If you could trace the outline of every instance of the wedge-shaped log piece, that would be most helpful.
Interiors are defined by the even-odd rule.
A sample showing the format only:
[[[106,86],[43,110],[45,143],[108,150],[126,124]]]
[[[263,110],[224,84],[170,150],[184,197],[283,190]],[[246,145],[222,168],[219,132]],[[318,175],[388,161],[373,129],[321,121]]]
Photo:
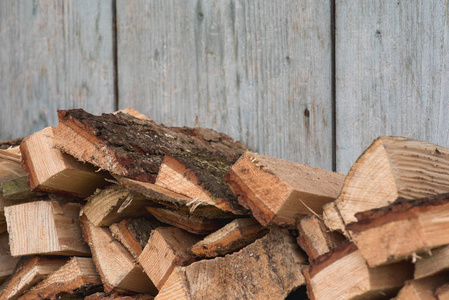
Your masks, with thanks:
[[[371,267],[413,256],[418,253],[427,251],[431,249],[444,245],[449,244],[449,194],[444,194],[430,198],[424,198],[411,201],[399,200],[389,206],[360,213],[356,215],[358,222],[352,223],[347,226],[354,242],[360,250],[361,253]]]
[[[118,223],[112,224],[109,228],[114,238],[121,242],[128,250],[132,254],[134,258],[137,258],[142,252],[147,243],[152,231],[157,228],[163,226],[161,222],[153,218],[135,218],[131,219],[124,219]]]
[[[235,164],[226,176],[226,180],[234,193],[239,195],[238,200],[243,206],[250,209],[257,220],[263,225],[275,224],[294,228],[296,219],[300,216],[317,213],[322,214],[322,205],[336,199],[343,185],[344,175],[304,165],[270,157],[247,151]]]
[[[449,300],[449,283],[445,283],[437,288],[435,294],[438,300]]]
[[[171,190],[177,193],[186,195],[192,199],[191,205],[195,205],[195,209],[199,206],[213,207],[222,211],[230,211],[239,214],[243,214],[244,210],[234,210],[232,206],[230,206],[229,201],[225,201],[222,197],[218,197],[217,195],[212,193],[203,187],[203,184],[193,170],[188,168],[184,162],[169,155],[165,155],[164,159],[159,171],[155,184]],[[234,195],[229,194],[229,197],[234,198]],[[224,171],[222,175],[226,174]]]
[[[78,196],[83,198],[89,196],[98,188],[104,187],[107,184],[104,173],[95,172],[95,168],[91,165],[80,162],[68,155],[53,147],[54,136],[52,127],[48,127],[24,139],[20,147],[22,155],[22,164],[29,176],[29,185],[32,190],[39,191],[45,191],[55,193],[66,193]]]
[[[297,223],[297,228],[299,232],[299,237],[297,238],[297,242],[306,253],[311,264],[318,257],[336,248],[344,242],[345,238],[339,233],[330,231],[319,218],[313,215],[314,216],[309,216],[299,219]]]
[[[325,224],[330,230],[340,232],[346,237],[350,239],[350,236],[346,229],[346,225],[343,220],[337,207],[336,206],[335,202],[336,201],[325,204],[323,207],[323,220]]]
[[[442,272],[449,269],[449,246],[445,245],[436,249],[431,250],[431,252],[422,254],[420,258],[416,260],[415,267],[414,278],[418,279],[431,276]],[[449,283],[449,277],[448,280]]]
[[[0,234],[0,283],[3,282],[6,278],[12,274],[16,266],[16,265],[20,258],[18,257],[12,257],[10,253],[10,250],[8,240],[8,234],[9,233],[5,232]]]
[[[0,300],[13,299],[17,299],[31,287],[35,285],[52,273],[64,265],[69,260],[67,258],[35,256],[33,257],[23,257],[19,262],[14,272],[7,283],[4,284],[4,288],[0,295]]]
[[[89,222],[89,220],[83,215],[80,217],[83,230],[83,235],[91,248],[92,256],[103,283],[105,292],[110,293],[121,293],[134,292],[155,294],[157,291],[154,285],[138,264],[136,263],[131,255],[122,244],[113,238],[111,233],[107,227],[98,227]]]
[[[299,247],[295,242],[294,238],[289,235],[273,229],[267,235],[244,248],[238,252],[222,257],[196,262],[186,267],[176,267],[156,298],[160,300],[171,299],[284,299],[289,293],[305,283],[301,270],[306,259],[300,252]]]
[[[441,299],[436,297],[437,288],[443,284],[448,282],[448,273],[433,276],[420,279],[411,280],[407,281],[403,288],[399,292],[395,300],[436,300]]]
[[[59,122],[55,132],[55,141],[56,147],[83,161],[89,162],[114,174],[131,178],[136,180],[154,183],[165,154],[169,155],[177,159],[196,175],[200,184],[216,198],[223,199],[232,212],[238,213],[245,211],[237,202],[235,197],[224,182],[223,177],[242,153],[246,150],[245,146],[224,134],[218,133],[210,129],[167,127],[156,123],[150,120],[139,119],[125,113],[107,114],[100,116],[94,116],[82,110],[68,110],[66,111],[58,111]]]
[[[59,255],[72,255],[89,256],[90,252],[88,247],[82,237],[79,219],[80,205],[75,203],[61,204],[55,201],[38,201],[10,206],[5,208],[5,214],[8,227],[10,248],[12,256],[18,256],[36,254]]]
[[[147,244],[138,259],[138,261],[157,288],[160,290],[176,266],[185,266],[195,261],[194,257],[189,251],[192,245],[199,241],[201,237],[199,237],[176,227],[159,227],[152,232]]]
[[[331,299],[335,300],[358,299],[372,299],[376,297],[384,299],[388,296],[394,296],[398,290],[402,287],[405,281],[413,277],[413,265],[409,262],[401,262],[394,264],[372,268],[368,266],[360,252],[354,244],[347,243],[326,254],[318,258],[310,268],[304,272],[307,282],[307,287],[309,298],[313,300],[326,300]]]
[[[55,300],[64,297],[67,299],[82,299],[86,296],[96,292],[102,291],[102,287],[100,277],[97,272],[94,264],[91,258],[77,257],[72,257],[66,264],[51,274],[45,279],[32,288],[25,294],[18,299],[23,300],[37,300],[46,299]]]
[[[379,137],[360,157],[349,171],[340,195],[336,201],[336,205],[340,212],[345,224],[357,221],[355,214],[361,212],[389,205],[399,198],[414,199],[449,192],[449,150],[433,144],[400,137]]]
[[[121,220],[126,217],[146,215],[149,215],[145,208],[147,206],[152,205],[152,202],[142,195],[131,191],[119,185],[111,185],[102,190],[100,190],[88,198],[88,203],[83,208],[83,212],[94,226],[109,226]]]
[[[147,207],[146,209],[156,218],[160,221],[183,229],[189,232],[197,234],[208,234],[219,229],[231,220],[221,219],[212,219],[191,215],[183,210],[175,210],[159,207]]]
[[[210,203],[206,203],[205,201],[195,200],[189,197],[175,192],[171,190],[155,184],[138,181],[123,177],[115,176],[119,183],[134,192],[142,194],[150,200],[154,202],[172,209],[182,210],[196,216],[211,218],[231,218],[234,216],[232,213],[224,211],[215,206]]]
[[[194,255],[201,257],[206,257],[210,258],[223,255],[234,252],[248,245],[267,234],[269,230],[258,223],[255,219],[249,218],[244,218],[240,219],[237,219],[229,223],[220,229],[212,233],[199,242],[192,246],[191,250]]]

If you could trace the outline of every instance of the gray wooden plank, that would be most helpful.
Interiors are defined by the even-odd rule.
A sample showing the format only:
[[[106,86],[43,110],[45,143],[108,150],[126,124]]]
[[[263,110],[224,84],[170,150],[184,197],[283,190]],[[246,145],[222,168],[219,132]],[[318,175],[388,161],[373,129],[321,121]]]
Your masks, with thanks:
[[[405,136],[420,140],[425,140],[449,148],[449,123],[446,115],[449,108],[449,32],[447,1],[430,0],[366,1],[350,1],[336,0],[336,116],[337,170],[346,173],[358,157],[371,143],[378,136],[384,135]]]
[[[158,122],[168,125],[179,125],[211,127],[241,140],[260,153],[308,164],[330,170],[332,166],[332,130],[330,1],[298,0],[273,1],[269,0],[218,0],[214,1],[198,0],[131,1],[117,0],[119,108],[131,106]]]
[[[113,111],[114,106],[112,1],[95,0],[71,1],[27,1],[5,0],[0,3],[0,139],[7,139],[28,135],[47,126],[57,124],[56,110],[77,107],[81,107],[93,113]]]

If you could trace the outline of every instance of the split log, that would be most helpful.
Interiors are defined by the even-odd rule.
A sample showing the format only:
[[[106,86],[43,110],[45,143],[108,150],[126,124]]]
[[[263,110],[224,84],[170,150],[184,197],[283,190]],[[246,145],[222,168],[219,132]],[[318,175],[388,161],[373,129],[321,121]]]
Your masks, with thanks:
[[[433,248],[449,244],[449,194],[444,194],[435,197],[418,199],[413,201],[409,201],[399,200],[389,206],[360,213],[356,215],[358,222],[352,223],[347,226],[354,242],[360,250],[361,253],[371,267],[411,257],[421,252],[425,252]]]
[[[379,137],[360,157],[351,168],[347,176],[341,193],[336,201],[336,205],[339,210],[345,224],[357,221],[355,214],[361,212],[389,205],[399,198],[408,199],[414,199],[449,192],[449,150],[433,144],[400,137]]]
[[[208,234],[219,229],[231,220],[221,219],[212,219],[191,215],[182,210],[172,210],[160,207],[147,207],[146,209],[157,219],[162,222],[178,227],[192,233],[197,234]]]
[[[137,258],[142,252],[147,243],[152,231],[157,228],[164,226],[159,221],[153,218],[135,218],[131,219],[125,219],[117,223],[112,224],[109,228],[114,238],[121,242],[127,249],[131,253],[134,258]]]
[[[26,173],[23,169],[20,163],[21,159],[20,151],[16,153],[16,152],[10,150],[0,150],[0,185],[9,180],[13,180],[22,176],[26,176]],[[7,231],[6,220],[4,214],[4,207],[11,205],[13,203],[9,200],[4,198],[0,192],[0,233]]]
[[[8,140],[0,140],[0,149],[6,150],[7,149],[13,147],[19,146],[21,142],[22,142],[24,138],[22,137],[23,138],[19,138]]]
[[[91,258],[76,257],[72,257],[68,262],[45,279],[39,283],[23,296],[18,299],[21,300],[35,300],[48,299],[52,300],[61,299],[63,296],[69,299],[82,299],[86,296],[96,292],[102,291],[101,281],[94,264]]]
[[[399,292],[395,300],[438,300],[437,296],[435,295],[437,288],[443,284],[448,282],[448,273],[429,277],[407,281],[404,286]]]
[[[145,215],[149,215],[145,208],[146,207],[152,205],[152,202],[142,195],[131,191],[119,185],[111,185],[102,190],[99,190],[94,194],[88,198],[88,203],[83,208],[83,213],[94,226],[109,226],[127,217],[133,217]]]
[[[199,241],[200,237],[194,235],[176,227],[159,227],[152,232],[147,244],[138,259],[140,264],[159,291],[160,290],[176,266],[185,266],[195,261],[194,257],[189,251],[192,245]]]
[[[27,175],[6,181],[1,184],[1,193],[4,198],[10,200],[25,200],[27,201],[34,200],[45,195],[44,193],[34,192],[30,189],[27,183],[28,177]]]
[[[436,296],[438,300],[449,300],[449,283],[446,283],[436,289],[435,296]]]
[[[105,180],[105,173],[96,172],[92,165],[81,163],[74,158],[53,148],[54,132],[52,127],[48,127],[24,139],[20,147],[22,155],[22,164],[29,176],[29,180],[28,184],[33,191],[42,191],[54,193],[62,193],[74,195],[84,198],[92,194],[98,188],[104,187],[107,183]]]
[[[17,263],[18,262],[20,258],[18,257],[12,257],[10,253],[10,250],[8,242],[8,234],[9,233],[5,232],[0,234],[0,283],[2,282],[9,276],[13,273]]]
[[[79,220],[80,205],[75,203],[61,204],[55,201],[37,201],[5,207],[5,214],[8,227],[10,248],[12,256],[18,256],[36,254],[59,255],[72,255],[89,256],[90,252],[82,237]]]
[[[117,241],[113,238],[108,228],[95,226],[87,219],[85,215],[80,216],[84,238],[91,248],[93,260],[103,282],[105,292],[110,293],[126,293],[133,292],[155,294],[157,291],[153,284],[140,266],[135,263],[133,258],[129,252]]]
[[[153,300],[154,298],[153,296],[149,295],[142,294],[138,294],[133,296],[111,295],[108,295],[104,293],[99,292],[88,296],[83,299],[86,300]]]
[[[150,120],[142,120],[123,113],[94,116],[82,110],[69,110],[65,111],[58,111],[59,122],[55,132],[55,143],[56,147],[80,160],[89,162],[114,174],[131,178],[136,180],[154,183],[165,154],[172,156],[181,162],[198,177],[198,182],[216,198],[224,200],[233,213],[241,213],[245,211],[237,202],[235,197],[224,182],[223,177],[246,148],[243,144],[232,139],[228,136],[209,129],[168,127],[156,123]]]
[[[420,255],[422,256],[416,260],[415,266],[414,279],[418,279],[435,275],[449,269],[449,246],[445,246],[431,250],[431,252]]]
[[[29,289],[57,270],[65,264],[68,260],[68,258],[33,256],[35,257],[23,257],[19,262],[14,272],[9,279],[3,286],[3,290],[0,295],[0,300],[10,300],[17,299]]]
[[[171,190],[155,184],[133,180],[131,179],[115,176],[119,183],[134,192],[142,194],[150,200],[154,202],[172,209],[182,210],[196,216],[210,218],[231,218],[235,215],[229,212],[226,212],[211,204],[203,201],[195,200],[191,198],[175,192]]]
[[[355,245],[351,243],[347,243],[328,253],[316,259],[314,264],[308,269],[304,269],[304,275],[306,279],[309,298],[313,300],[344,299],[370,299],[384,295],[383,298],[394,296],[403,285],[405,281],[413,277],[413,265],[408,262],[404,262],[372,268],[368,267],[363,257]]]
[[[310,263],[313,263],[316,258],[336,248],[344,242],[345,238],[340,234],[336,232],[331,232],[317,216],[308,216],[298,220],[297,224],[297,228],[299,232],[299,237],[297,238],[297,242],[306,253]]]
[[[346,229],[346,225],[343,220],[337,207],[336,206],[335,202],[336,201],[325,204],[323,207],[323,220],[325,224],[330,230],[339,232],[349,239],[350,239],[350,236]]]
[[[199,257],[203,257],[212,258],[218,256],[222,256],[236,251],[248,245],[267,234],[269,230],[260,225],[255,219],[249,218],[245,218],[241,219],[237,219],[229,223],[220,229],[212,233],[191,247],[192,253]]]
[[[238,195],[238,202],[251,210],[255,218],[264,226],[272,224],[294,228],[296,219],[302,215],[321,214],[323,204],[335,200],[339,193],[343,184],[344,175],[327,171],[321,169],[270,157],[247,151],[235,164],[226,176],[226,180],[234,193]]]
[[[289,235],[273,229],[267,235],[244,248],[238,252],[222,257],[196,262],[186,267],[176,267],[167,281],[156,297],[157,300],[174,299],[284,299],[289,293],[305,283],[301,270],[306,259],[300,254],[299,246],[295,243],[294,238]]]

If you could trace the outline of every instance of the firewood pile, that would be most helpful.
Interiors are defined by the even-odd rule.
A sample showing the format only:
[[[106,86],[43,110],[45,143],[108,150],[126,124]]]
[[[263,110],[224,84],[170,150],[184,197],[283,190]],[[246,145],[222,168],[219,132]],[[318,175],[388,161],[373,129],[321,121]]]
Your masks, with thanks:
[[[363,153],[346,176],[320,169],[258,154],[226,135],[207,128],[168,127],[154,122],[133,109],[95,116],[80,109],[58,111],[59,121],[57,127],[49,127],[23,139],[0,142],[0,185],[0,299],[324,299],[449,299],[449,189],[449,150],[429,143],[397,137],[380,137]]]

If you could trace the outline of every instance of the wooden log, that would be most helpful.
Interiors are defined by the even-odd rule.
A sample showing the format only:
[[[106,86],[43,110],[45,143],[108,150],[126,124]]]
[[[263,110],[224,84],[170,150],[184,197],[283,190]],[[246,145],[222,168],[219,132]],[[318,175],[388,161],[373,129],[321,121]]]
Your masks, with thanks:
[[[82,110],[58,111],[59,122],[55,132],[55,143],[56,147],[83,161],[89,162],[114,174],[129,177],[136,180],[154,183],[165,153],[176,158],[193,171],[204,188],[217,198],[223,199],[232,208],[231,212],[238,213],[244,211],[222,178],[238,158],[247,149],[244,145],[223,134],[218,133],[210,129],[167,127],[156,123],[150,120],[142,120],[123,113],[94,116]]]
[[[355,216],[360,221],[346,225],[354,241],[363,256],[371,267],[415,256],[421,252],[425,252],[433,248],[449,244],[449,194],[444,194],[430,198],[424,198],[411,201],[399,200],[389,206],[364,212],[359,213]]]
[[[83,257],[72,257],[68,262],[56,271],[51,274],[45,279],[29,290],[29,291],[19,298],[21,300],[35,300],[48,299],[53,300],[65,298],[70,299],[82,299],[86,296],[96,292],[102,291],[102,287],[100,277],[91,258]]]
[[[244,248],[238,252],[222,257],[196,262],[186,267],[176,267],[167,281],[156,297],[157,300],[174,299],[284,299],[289,293],[305,283],[301,270],[306,259],[300,252],[299,247],[291,236],[273,228],[267,235]]]
[[[445,283],[437,288],[435,292],[435,296],[436,296],[438,300],[449,300],[449,283]]]
[[[185,266],[195,261],[194,257],[190,251],[191,246],[200,240],[200,237],[194,235],[181,229],[174,227],[159,227],[152,232],[147,244],[138,259],[140,264],[159,291],[160,290],[176,266]]]
[[[3,286],[3,290],[0,294],[0,300],[17,299],[29,289],[41,281],[49,275],[64,265],[68,260],[68,258],[52,257],[35,256],[31,257],[23,257],[18,263],[14,272]]]
[[[84,298],[84,300],[153,300],[154,296],[142,294],[139,294],[131,296],[126,296],[114,294],[115,295],[109,295],[105,293],[99,292],[98,293],[92,294]]]
[[[0,140],[0,149],[7,149],[13,147],[19,146],[21,142],[22,142],[24,138],[22,137],[23,138],[19,138],[7,140]]]
[[[105,180],[106,173],[97,172],[93,166],[89,164],[85,164],[66,154],[53,147],[54,131],[53,127],[48,127],[24,139],[20,147],[22,155],[22,164],[29,176],[28,184],[33,191],[44,191],[54,193],[64,193],[78,196],[84,198],[92,194],[98,188],[104,187],[107,183]]]
[[[250,209],[257,220],[264,226],[274,224],[281,226],[295,227],[296,218],[302,215],[315,214],[321,214],[323,204],[335,200],[343,185],[344,175],[300,164],[260,155],[253,152],[247,151],[235,164],[226,176],[226,180],[235,194],[239,195],[238,200],[243,206]]]
[[[420,254],[420,257],[417,259],[415,264],[414,279],[418,279],[435,275],[449,269],[449,246],[445,245],[436,249],[433,249],[427,253]]]
[[[363,257],[354,244],[347,243],[326,254],[316,259],[314,264],[308,269],[304,269],[304,275],[306,279],[309,298],[313,300],[344,299],[371,299],[377,297],[387,298],[395,295],[398,290],[402,287],[405,281],[413,277],[413,265],[408,262],[401,262],[394,264],[371,268],[367,265]]]
[[[136,259],[142,252],[147,243],[152,231],[157,228],[164,226],[159,221],[153,218],[133,218],[131,219],[124,219],[118,223],[113,223],[109,228],[114,238],[121,242],[131,254]]]
[[[298,220],[296,228],[297,227],[299,234],[297,241],[300,246],[306,253],[310,263],[313,263],[315,259],[324,254],[333,250],[343,243],[345,239],[342,235],[336,232],[331,232],[317,216],[308,216]]]
[[[119,185],[112,185],[98,191],[88,198],[88,202],[83,208],[83,213],[94,226],[109,226],[127,217],[149,215],[145,208],[147,206],[152,205],[152,202],[142,195],[131,191]]]
[[[155,294],[157,291],[154,285],[138,264],[136,264],[130,253],[117,241],[113,238],[108,228],[94,226],[84,214],[80,218],[85,239],[91,248],[93,260],[103,282],[105,292],[110,293],[126,293],[133,292]]]
[[[400,198],[407,199],[414,199],[449,192],[449,186],[447,182],[449,178],[449,150],[445,148],[432,144],[400,137],[379,137],[372,144],[360,157],[353,166],[346,177],[342,191],[335,203],[345,224],[357,221],[356,213],[386,206]]]
[[[90,252],[88,247],[82,237],[79,219],[80,205],[75,203],[61,204],[55,201],[37,201],[5,207],[5,214],[8,227],[10,248],[12,256],[18,256],[36,254],[59,255],[72,255],[89,256]]]
[[[23,169],[20,162],[21,158],[20,151],[16,153],[12,152],[8,150],[0,150],[0,185],[7,181],[16,179],[22,176],[26,176],[26,173]],[[2,193],[0,193],[0,233],[7,231],[6,220],[4,214],[4,207],[11,205],[12,203],[11,201],[3,197]]]
[[[41,197],[45,195],[44,193],[36,192],[31,191],[27,183],[28,177],[27,175],[6,181],[1,184],[1,193],[4,198],[10,200],[27,200],[29,201]],[[13,202],[17,203],[16,201]]]
[[[116,176],[116,178],[120,184],[132,191],[142,194],[150,200],[154,202],[172,209],[182,210],[196,216],[211,218],[230,218],[234,217],[234,213],[226,212],[211,204],[203,201],[196,200],[155,184],[133,180],[128,178],[120,177]]]
[[[11,256],[10,249],[8,241],[9,241],[8,232],[4,232],[0,234],[0,283],[4,281],[6,278],[12,274],[16,266],[16,265],[20,258]]]
[[[192,253],[200,257],[212,258],[218,256],[222,256],[236,251],[248,245],[267,234],[269,230],[258,223],[255,219],[249,218],[244,218],[240,219],[237,219],[229,223],[220,229],[212,233],[191,247]]]
[[[146,209],[157,219],[162,222],[178,227],[192,233],[197,234],[208,234],[217,230],[225,225],[231,220],[223,219],[211,219],[192,215],[182,210],[174,210],[168,209],[161,207],[147,207]]]
[[[330,230],[339,232],[349,239],[350,239],[350,236],[346,229],[346,225],[343,220],[337,207],[336,206],[335,202],[336,201],[325,204],[323,207],[323,219],[324,223]]]
[[[411,280],[407,281],[404,286],[399,292],[395,300],[438,300],[436,295],[437,288],[443,284],[448,282],[448,274],[446,273],[442,274],[424,278]]]
[[[244,211],[235,211],[229,204],[229,203],[222,198],[212,193],[203,187],[203,184],[193,170],[187,167],[185,163],[169,155],[165,155],[165,156],[158,173],[155,184],[171,190],[177,193],[185,195],[193,199],[192,204],[197,206],[201,204],[203,206],[215,207],[222,211],[231,211],[237,214],[242,214]]]

